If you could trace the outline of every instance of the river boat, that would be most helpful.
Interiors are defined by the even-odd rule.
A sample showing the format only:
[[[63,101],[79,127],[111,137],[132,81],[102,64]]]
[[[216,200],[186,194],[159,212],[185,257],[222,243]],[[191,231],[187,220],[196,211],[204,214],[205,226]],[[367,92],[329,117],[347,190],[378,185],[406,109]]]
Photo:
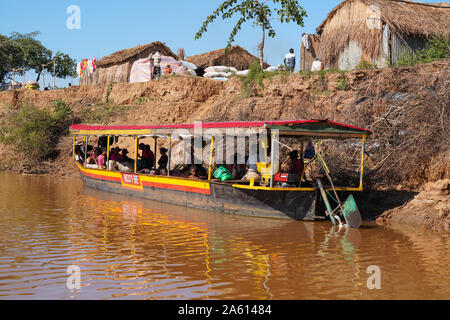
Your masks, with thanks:
[[[327,120],[284,120],[282,121],[246,121],[184,124],[176,125],[119,126],[73,125],[70,130],[73,137],[73,155],[80,142],[86,158],[89,142],[94,138],[107,138],[108,160],[110,156],[110,146],[113,141],[125,139],[134,139],[134,167],[126,172],[115,171],[89,167],[81,161],[76,161],[83,183],[90,188],[183,206],[204,209],[218,212],[268,218],[275,218],[301,220],[318,220],[325,219],[327,214],[323,208],[323,190],[316,184],[304,184],[301,176],[298,183],[291,184],[282,176],[277,153],[284,145],[281,140],[297,141],[301,146],[300,155],[305,153],[305,144],[312,141],[316,143],[328,139],[341,141],[350,139],[357,140],[357,146],[361,146],[360,161],[359,185],[353,186],[326,186],[326,190],[330,196],[332,191],[341,194],[363,191],[364,158],[366,140],[373,132],[366,129]],[[252,142],[257,145],[256,152],[263,152],[264,161],[257,163],[261,178],[260,182],[250,179],[250,181],[230,180],[224,181],[214,178],[215,159],[220,143],[234,143],[235,139],[228,138],[220,140],[217,136],[225,132],[237,138],[245,136],[248,151]],[[205,179],[192,179],[177,173],[174,163],[174,146],[182,142],[190,141],[195,145],[196,138],[202,140],[201,149],[207,149],[210,155]],[[139,147],[141,140],[153,137],[156,155],[157,143],[164,139],[168,147],[168,169],[166,175],[152,175],[139,172]],[[314,155],[313,161],[318,156],[322,159],[327,156]],[[304,160],[306,165],[312,161]]]

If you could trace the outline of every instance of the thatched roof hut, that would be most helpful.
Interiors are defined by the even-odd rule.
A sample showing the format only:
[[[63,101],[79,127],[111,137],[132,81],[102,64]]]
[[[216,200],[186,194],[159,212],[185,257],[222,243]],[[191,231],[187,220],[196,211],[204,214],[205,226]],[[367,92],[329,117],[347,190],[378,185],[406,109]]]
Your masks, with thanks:
[[[197,67],[206,68],[210,66],[224,66],[233,67],[239,70],[244,70],[248,69],[251,64],[255,61],[259,61],[259,59],[251,54],[247,50],[237,45],[228,49],[228,50],[225,54],[225,49],[221,49],[189,57],[185,60],[196,65]],[[265,63],[265,68],[269,67],[269,65]]]
[[[382,66],[388,63],[395,64],[401,53],[406,50],[414,50],[425,46],[427,39],[435,35],[450,37],[450,5],[446,3],[435,4],[421,3],[403,0],[345,0],[331,11],[323,23],[316,29],[321,38],[320,55],[323,65],[330,67],[337,67],[341,69],[351,69],[362,60]]]
[[[173,57],[177,60],[177,56],[163,43],[158,41],[145,45],[141,45],[130,49],[126,49],[116,52],[97,61],[97,69],[94,75],[93,84],[106,84],[114,82],[128,82],[129,80],[131,69],[134,62],[140,59],[148,57],[151,53],[158,51],[162,54],[161,55]]]

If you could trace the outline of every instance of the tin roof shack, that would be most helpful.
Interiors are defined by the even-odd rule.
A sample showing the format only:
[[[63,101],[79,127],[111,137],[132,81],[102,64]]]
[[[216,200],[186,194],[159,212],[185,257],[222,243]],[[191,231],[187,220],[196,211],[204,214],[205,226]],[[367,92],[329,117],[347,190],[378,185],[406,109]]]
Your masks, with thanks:
[[[164,56],[169,56],[177,59],[177,57],[164,43],[158,42],[153,42],[146,45],[141,45],[130,49],[126,49],[116,52],[97,61],[97,68],[94,77],[93,84],[106,84],[114,82],[129,82],[130,75],[132,66],[134,62],[140,59],[147,58],[152,53],[159,51]]]
[[[249,66],[255,61],[259,61],[259,59],[251,54],[247,50],[237,45],[228,49],[227,53],[225,53],[225,49],[221,49],[197,55],[192,56],[187,58],[186,61],[194,64],[200,68],[206,68],[212,66],[222,66],[233,67],[239,70],[244,70],[249,69]],[[264,68],[270,67],[265,63]]]
[[[300,52],[300,58],[301,56],[300,65],[300,70],[303,71],[310,71],[313,63],[315,59],[319,57],[320,43],[320,36],[316,35],[309,34],[305,34],[308,40],[309,46],[308,48],[306,47],[302,36],[302,42]]]
[[[316,29],[321,38],[320,51],[319,55],[322,61],[322,65],[327,68],[338,68],[344,70],[349,70],[354,68],[363,61],[383,67],[389,64],[395,65],[403,52],[423,48],[429,38],[436,35],[450,37],[450,4],[446,3],[434,4],[419,3],[405,0],[346,0],[333,9],[323,23]]]

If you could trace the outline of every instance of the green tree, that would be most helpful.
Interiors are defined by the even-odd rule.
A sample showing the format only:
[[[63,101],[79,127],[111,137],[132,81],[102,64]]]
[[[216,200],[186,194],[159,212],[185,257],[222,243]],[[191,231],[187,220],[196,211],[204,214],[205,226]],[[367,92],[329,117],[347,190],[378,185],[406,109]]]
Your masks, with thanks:
[[[70,76],[76,76],[76,64],[75,60],[71,59],[70,56],[61,52],[57,52],[54,58],[56,62],[56,77],[62,78],[66,78]]]
[[[10,77],[12,73],[12,69],[16,69],[23,68],[27,70],[33,70],[38,74],[37,81],[39,81],[42,70],[42,65],[48,64],[48,71],[53,72],[53,63],[50,67],[50,62],[56,60],[56,77],[64,78],[71,76],[75,73],[76,63],[66,54],[59,52],[53,55],[52,51],[46,48],[40,41],[36,39],[40,33],[37,31],[27,34],[13,33],[8,37],[0,34],[0,82]]]
[[[300,26],[304,26],[303,18],[307,16],[305,11],[299,4],[297,0],[225,0],[212,14],[207,17],[199,31],[195,34],[195,40],[200,39],[207,30],[209,24],[221,16],[223,20],[231,18],[235,15],[240,15],[228,39],[227,48],[229,48],[234,41],[236,34],[240,31],[243,24],[250,21],[262,29],[262,40],[259,46],[260,58],[259,56],[260,65],[263,67],[265,39],[267,33],[269,37],[274,38],[276,33],[271,23],[273,15],[277,15],[279,21],[288,23],[292,21]],[[271,7],[267,4],[271,2]]]
[[[9,38],[14,44],[19,59],[21,59],[21,64],[20,68],[24,68],[28,71],[29,70],[34,70],[38,75],[37,82],[40,76],[40,72],[42,68],[42,64],[45,64],[52,60],[52,51],[43,46],[41,42],[35,38],[41,33],[37,32],[33,32],[28,34],[24,34],[13,32]]]

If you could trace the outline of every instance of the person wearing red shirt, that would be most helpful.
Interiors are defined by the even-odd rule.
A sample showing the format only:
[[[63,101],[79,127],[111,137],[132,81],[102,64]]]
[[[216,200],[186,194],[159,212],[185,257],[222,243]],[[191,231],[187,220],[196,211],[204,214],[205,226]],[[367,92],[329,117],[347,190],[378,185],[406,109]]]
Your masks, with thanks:
[[[297,174],[300,176],[301,176],[303,172],[304,164],[302,157],[299,160],[299,152],[296,150],[295,150],[290,153],[290,161],[288,173]]]

